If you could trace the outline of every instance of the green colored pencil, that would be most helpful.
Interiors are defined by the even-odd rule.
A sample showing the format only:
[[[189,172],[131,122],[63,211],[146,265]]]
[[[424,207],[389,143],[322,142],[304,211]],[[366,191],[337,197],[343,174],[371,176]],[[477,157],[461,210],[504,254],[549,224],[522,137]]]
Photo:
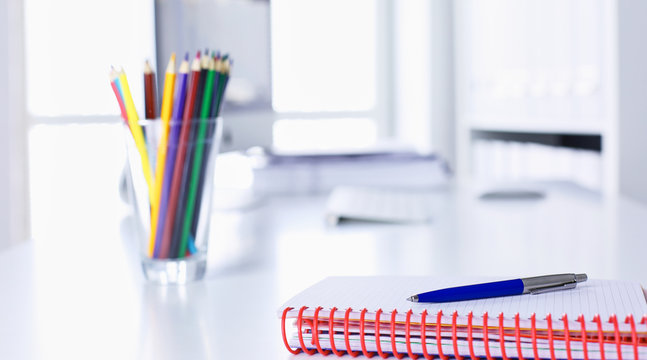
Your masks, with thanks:
[[[208,120],[210,111],[211,100],[214,86],[215,68],[214,60],[210,57],[209,69],[205,84],[201,109],[199,126],[197,135],[190,179],[189,190],[186,209],[184,217],[180,246],[177,257],[181,258],[185,256],[189,236],[194,214],[194,210],[202,160],[204,153],[204,146],[208,121],[214,121],[211,119]]]

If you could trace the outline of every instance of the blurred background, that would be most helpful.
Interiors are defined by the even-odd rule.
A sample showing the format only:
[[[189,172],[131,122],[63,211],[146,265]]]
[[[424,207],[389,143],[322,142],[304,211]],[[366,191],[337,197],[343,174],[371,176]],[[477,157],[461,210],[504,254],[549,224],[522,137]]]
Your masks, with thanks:
[[[80,207],[107,214],[124,204],[115,201],[125,157],[119,111],[107,79],[110,64],[125,67],[138,108],[143,109],[142,82],[138,80],[146,58],[158,69],[159,81],[170,55],[207,47],[231,54],[234,64],[223,113],[227,121],[223,151],[249,157],[248,149],[260,147],[276,154],[344,154],[390,150],[436,155],[452,181],[502,184],[548,181],[567,181],[608,198],[621,194],[647,203],[646,121],[647,53],[644,44],[646,3],[636,0],[468,0],[457,2],[446,0],[352,0],[137,0],[89,1],[5,0],[0,5],[0,47],[5,55],[0,57],[0,249],[32,237],[58,237],[70,229],[51,215]],[[240,166],[233,157],[225,186],[251,187],[258,171]]]

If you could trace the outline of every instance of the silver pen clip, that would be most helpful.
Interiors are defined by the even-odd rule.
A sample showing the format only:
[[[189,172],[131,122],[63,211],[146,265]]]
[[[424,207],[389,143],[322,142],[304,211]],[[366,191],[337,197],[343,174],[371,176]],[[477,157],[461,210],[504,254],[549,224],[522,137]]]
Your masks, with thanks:
[[[521,279],[524,285],[524,293],[537,294],[547,293],[548,292],[572,289],[576,287],[577,283],[587,281],[587,277],[586,274],[559,274],[555,275],[551,275],[534,277],[524,278]]]

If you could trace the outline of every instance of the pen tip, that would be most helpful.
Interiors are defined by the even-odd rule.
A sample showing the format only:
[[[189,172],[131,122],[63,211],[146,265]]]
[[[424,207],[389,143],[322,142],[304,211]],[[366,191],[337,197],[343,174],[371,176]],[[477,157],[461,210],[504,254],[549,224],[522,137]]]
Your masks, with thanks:
[[[406,299],[409,301],[414,302],[418,302],[418,297],[419,296],[416,295],[412,296]]]

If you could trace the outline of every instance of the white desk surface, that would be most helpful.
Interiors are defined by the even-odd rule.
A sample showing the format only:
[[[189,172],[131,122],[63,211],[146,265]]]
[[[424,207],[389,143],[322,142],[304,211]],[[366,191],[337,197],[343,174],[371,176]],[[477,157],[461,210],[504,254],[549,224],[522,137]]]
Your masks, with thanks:
[[[95,215],[102,210],[87,199],[78,210],[51,214],[54,219],[45,224],[33,240],[0,252],[0,359],[188,359],[217,358],[284,359],[289,357],[282,344],[277,309],[284,300],[312,283],[331,275],[468,275],[517,276],[567,272],[585,272],[592,278],[636,279],[647,285],[647,208],[627,200],[607,201],[594,194],[569,185],[551,186],[546,198],[539,201],[482,201],[467,193],[441,189],[434,194],[434,219],[430,224],[402,225],[350,223],[328,228],[323,220],[325,197],[289,197],[273,198],[250,210],[217,213],[214,220],[218,228],[211,247],[210,268],[206,280],[185,286],[161,287],[143,282],[128,236],[129,220],[125,206],[120,213]]]

